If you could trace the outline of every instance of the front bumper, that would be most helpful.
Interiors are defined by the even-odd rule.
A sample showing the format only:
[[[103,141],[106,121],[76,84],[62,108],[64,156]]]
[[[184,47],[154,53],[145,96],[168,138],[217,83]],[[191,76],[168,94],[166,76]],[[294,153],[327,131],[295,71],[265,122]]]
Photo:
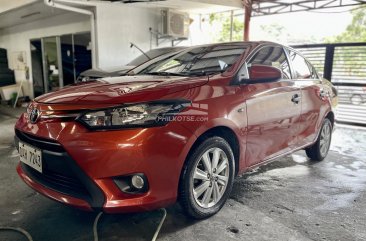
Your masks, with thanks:
[[[29,123],[23,115],[16,124],[16,142],[20,140],[41,149],[44,165],[42,174],[22,163],[18,166],[17,170],[20,176],[29,186],[48,197],[63,203],[87,210],[99,209],[111,213],[145,211],[167,206],[176,201],[181,169],[190,148],[196,139],[192,133],[178,123],[170,123],[166,126],[153,128],[115,131],[89,131],[79,123],[74,121],[67,121],[63,122],[55,120],[40,121],[35,124]],[[113,178],[132,174],[135,173],[142,173],[146,176],[149,183],[149,190],[145,193],[133,194],[125,193],[118,188]]]
[[[89,209],[92,208],[97,209],[102,207],[105,201],[104,195],[102,191],[85,173],[68,154],[64,148],[60,144],[55,141],[45,139],[30,135],[15,129],[15,144],[18,150],[18,145],[19,141],[25,142],[42,150],[43,168],[43,172],[41,173],[23,163],[20,162],[17,168],[18,173],[28,185],[46,195],[52,198],[65,203],[75,203],[75,206],[85,209]],[[60,193],[56,196],[54,192]]]

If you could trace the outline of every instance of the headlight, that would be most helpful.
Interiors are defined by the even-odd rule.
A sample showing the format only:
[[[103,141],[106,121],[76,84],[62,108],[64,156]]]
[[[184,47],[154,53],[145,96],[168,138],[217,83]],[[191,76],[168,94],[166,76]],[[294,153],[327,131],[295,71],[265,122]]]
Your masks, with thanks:
[[[180,100],[175,100],[171,101],[160,101],[119,106],[91,111],[89,111],[81,115],[77,120],[79,121],[91,129],[118,129],[123,128],[146,127],[161,126],[167,124],[169,121],[170,117],[178,113],[190,104],[190,101]]]

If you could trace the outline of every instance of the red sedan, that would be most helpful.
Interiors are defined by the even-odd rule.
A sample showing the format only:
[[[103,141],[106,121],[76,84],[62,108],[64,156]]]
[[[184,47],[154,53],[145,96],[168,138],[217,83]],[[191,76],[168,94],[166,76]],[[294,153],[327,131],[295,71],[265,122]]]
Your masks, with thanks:
[[[187,214],[195,218],[205,218],[219,211],[229,196],[235,176],[243,173],[247,170],[298,150],[305,149],[310,159],[319,161],[325,158],[329,149],[334,119],[331,102],[331,86],[324,84],[312,65],[300,54],[293,49],[269,42],[238,42],[232,43],[213,44],[189,48],[171,57],[145,64],[134,70],[134,75],[101,79],[93,82],[78,84],[36,98],[30,105],[27,112],[22,115],[15,126],[16,144],[20,154],[20,162],[17,170],[21,178],[33,189],[57,201],[88,210],[102,210],[109,213],[144,211],[167,206],[179,200]]]

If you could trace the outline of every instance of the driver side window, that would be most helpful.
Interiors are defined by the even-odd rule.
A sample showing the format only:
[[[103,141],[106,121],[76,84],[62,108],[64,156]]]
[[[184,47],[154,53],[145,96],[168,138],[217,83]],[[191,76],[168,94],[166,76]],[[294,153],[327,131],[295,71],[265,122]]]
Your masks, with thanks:
[[[254,55],[249,62],[249,66],[254,64],[257,65],[264,65],[276,67],[282,71],[282,78],[285,79],[291,79],[291,75],[288,61],[285,53],[282,47],[276,46],[272,46],[270,47],[265,47],[261,49]]]

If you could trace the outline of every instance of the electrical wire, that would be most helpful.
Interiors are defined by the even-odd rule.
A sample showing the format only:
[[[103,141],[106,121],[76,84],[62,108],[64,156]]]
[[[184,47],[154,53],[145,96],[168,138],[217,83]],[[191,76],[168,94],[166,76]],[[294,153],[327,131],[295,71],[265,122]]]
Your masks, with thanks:
[[[164,222],[166,218],[167,214],[167,212],[165,208],[160,209],[163,211],[163,216],[157,228],[157,230],[156,230],[152,239],[152,241],[156,241],[157,237]]]
[[[25,230],[21,228],[17,227],[1,226],[0,229],[0,231],[13,231],[23,234],[29,241],[33,241],[33,239],[31,235]]]
[[[29,241],[33,241],[33,239],[31,235],[25,230],[21,228],[17,227],[0,226],[0,231],[13,231],[18,232],[24,235]],[[167,212],[165,208],[162,208],[163,216],[162,217],[152,239],[152,241],[156,241],[159,233],[164,222],[166,218],[167,214]],[[104,212],[100,212],[96,217],[93,224],[93,231],[94,241],[99,241],[97,226],[98,226],[98,223],[103,213]]]
[[[166,218],[167,214],[167,212],[165,208],[162,208],[162,209],[163,215],[156,230],[152,239],[152,241],[156,241],[157,239],[157,237]],[[98,222],[100,218],[103,213],[104,212],[100,212],[96,217],[94,221],[93,228],[94,241],[99,241],[98,233],[97,228]]]
[[[100,218],[103,213],[104,212],[100,212],[96,217],[93,224],[93,229],[94,241],[98,241],[98,239],[99,241],[97,228],[98,222]]]

